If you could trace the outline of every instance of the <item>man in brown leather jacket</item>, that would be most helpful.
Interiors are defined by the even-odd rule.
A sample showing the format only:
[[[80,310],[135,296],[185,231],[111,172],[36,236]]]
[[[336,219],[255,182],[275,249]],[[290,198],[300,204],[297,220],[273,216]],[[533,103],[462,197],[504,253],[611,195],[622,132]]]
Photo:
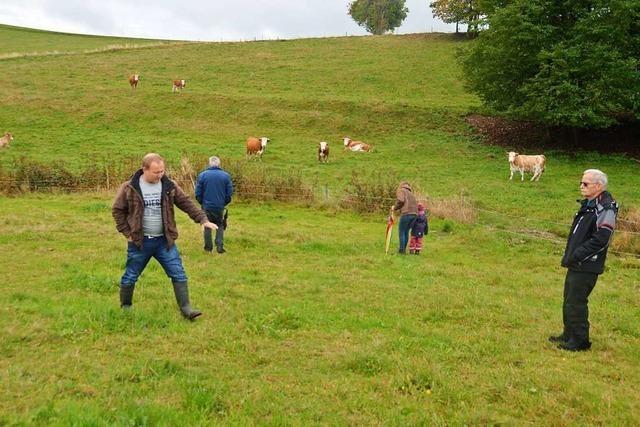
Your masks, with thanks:
[[[126,267],[120,283],[120,300],[122,308],[131,308],[135,284],[148,262],[152,257],[158,260],[168,277],[172,279],[176,300],[184,317],[192,320],[201,315],[200,311],[190,307],[187,279],[175,241],[178,235],[174,212],[174,205],[184,211],[195,221],[208,228],[215,230],[218,226],[208,221],[206,214],[192,201],[176,183],[164,175],[165,169],[164,160],[159,154],[149,153],[142,159],[142,168],[120,186],[112,207],[112,214],[115,220],[117,230],[127,238],[128,242]]]

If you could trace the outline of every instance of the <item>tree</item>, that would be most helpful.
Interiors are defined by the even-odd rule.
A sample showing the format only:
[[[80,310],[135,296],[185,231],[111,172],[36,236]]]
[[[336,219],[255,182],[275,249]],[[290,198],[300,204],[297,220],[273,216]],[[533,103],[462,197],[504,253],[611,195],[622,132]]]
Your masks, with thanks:
[[[432,11],[433,17],[437,18],[446,23],[456,23],[456,34],[459,33],[459,23],[468,24],[476,18],[470,15],[470,10],[474,0],[434,0],[429,5]]]
[[[465,77],[469,88],[480,96],[486,106],[515,118],[533,120],[551,125],[591,128],[602,128],[621,122],[623,117],[640,118],[640,2],[635,0],[515,0],[505,7],[497,9],[488,19],[488,27],[461,57]]]
[[[481,27],[485,26],[486,22],[486,17],[491,14],[498,8],[503,6],[510,0],[434,0],[429,5],[432,11],[433,16],[441,20],[446,23],[456,23],[456,33],[459,33],[459,24],[468,24],[468,32],[473,33],[477,33]]]
[[[388,31],[391,31],[400,26],[409,11],[405,4],[405,0],[356,0],[350,3],[348,13],[359,26],[365,27],[368,32],[377,35],[383,34]]]

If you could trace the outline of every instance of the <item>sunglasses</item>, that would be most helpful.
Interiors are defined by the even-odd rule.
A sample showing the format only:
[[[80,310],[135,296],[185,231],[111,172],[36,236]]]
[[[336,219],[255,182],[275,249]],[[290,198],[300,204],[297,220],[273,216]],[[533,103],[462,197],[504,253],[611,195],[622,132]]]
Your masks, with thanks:
[[[595,183],[591,182],[585,182],[581,181],[580,184],[581,187],[587,187]]]

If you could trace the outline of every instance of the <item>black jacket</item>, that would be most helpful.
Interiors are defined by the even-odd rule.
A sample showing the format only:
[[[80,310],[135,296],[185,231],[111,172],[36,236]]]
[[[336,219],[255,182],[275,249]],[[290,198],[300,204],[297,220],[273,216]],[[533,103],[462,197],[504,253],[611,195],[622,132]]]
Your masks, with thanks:
[[[574,271],[595,273],[600,275],[604,270],[604,265],[609,244],[615,227],[616,217],[618,209],[617,204],[609,192],[605,191],[595,199],[578,201],[582,205],[576,214],[570,230],[564,255],[561,262],[562,266]]]

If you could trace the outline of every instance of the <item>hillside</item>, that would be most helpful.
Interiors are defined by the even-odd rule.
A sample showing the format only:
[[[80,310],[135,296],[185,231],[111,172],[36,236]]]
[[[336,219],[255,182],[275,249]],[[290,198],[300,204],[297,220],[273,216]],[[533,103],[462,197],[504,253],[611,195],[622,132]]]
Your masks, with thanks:
[[[545,341],[561,327],[563,269],[558,264],[574,209],[582,170],[596,166],[609,174],[612,192],[627,210],[640,206],[638,166],[622,155],[607,156],[588,152],[547,152],[547,169],[540,182],[508,181],[509,169],[503,148],[484,145],[467,127],[463,117],[479,105],[478,99],[464,90],[454,51],[469,42],[446,35],[359,37],[242,43],[163,44],[142,49],[122,46],[104,51],[111,39],[22,31],[22,41],[10,40],[17,30],[0,26],[1,52],[69,52],[64,55],[27,55],[0,59],[0,69],[8,84],[0,95],[0,132],[11,131],[16,136],[10,147],[0,150],[0,183],[22,164],[61,167],[87,175],[120,166],[124,176],[148,150],[164,154],[173,173],[187,156],[199,167],[214,153],[249,176],[300,177],[317,198],[293,205],[238,197],[231,205],[226,255],[213,257],[201,251],[200,228],[179,213],[180,249],[190,280],[194,303],[205,315],[195,323],[180,321],[165,273],[152,261],[138,284],[132,313],[122,313],[117,304],[118,283],[125,259],[125,240],[116,233],[109,210],[114,191],[65,194],[59,190],[0,197],[0,250],[5,280],[0,287],[0,379],[4,398],[0,403],[0,425],[318,425],[495,425],[633,425],[640,416],[638,258],[622,250],[612,254],[590,304],[594,347],[588,354],[564,354]],[[358,214],[343,203],[355,180],[367,191],[401,179],[409,179],[434,210],[423,256],[383,255],[384,214]],[[262,161],[245,160],[244,141],[250,135],[272,138]],[[364,154],[342,152],[341,141],[344,135],[370,142],[375,151]],[[331,143],[330,163],[318,165],[315,148],[321,139]],[[134,71],[142,76],[136,93],[132,95],[126,77]],[[188,80],[183,93],[170,93],[174,77]],[[467,223],[459,222],[462,207],[476,215]]]
[[[215,153],[225,159],[244,160],[244,141],[248,135],[266,135],[272,139],[263,164],[273,173],[300,172],[313,186],[330,188],[331,194],[340,194],[353,173],[409,178],[425,194],[442,197],[463,192],[493,208],[516,206],[487,196],[498,194],[516,201],[533,191],[537,197],[570,198],[581,171],[595,164],[610,173],[612,182],[626,183],[617,189],[618,197],[636,206],[638,178],[635,164],[620,157],[602,157],[585,152],[571,158],[559,153],[550,156],[547,177],[539,186],[515,186],[505,181],[509,169],[502,149],[483,146],[470,136],[462,118],[479,101],[464,91],[454,53],[464,43],[445,35],[412,35],[397,37],[358,37],[270,42],[173,45],[147,49],[124,49],[93,54],[5,59],[0,64],[4,76],[13,83],[1,95],[4,107],[0,112],[1,131],[12,131],[16,139],[10,149],[1,152],[0,165],[9,168],[20,157],[41,162],[62,162],[73,170],[83,170],[90,164],[118,163],[150,151],[161,152],[175,165],[184,153],[203,160]],[[340,150],[343,135],[372,143],[375,151],[368,156],[348,155]],[[315,157],[316,144],[323,139],[330,143],[334,154],[329,167],[318,167]],[[142,76],[136,95],[131,94],[126,77],[135,71]],[[184,78],[188,83],[183,93],[171,94],[171,79]],[[541,215],[548,215],[544,206],[529,206]],[[561,212],[557,219],[566,218],[567,212]]]
[[[125,47],[134,48],[147,47],[179,42],[173,42],[160,40],[84,35],[54,32],[0,24],[0,39],[2,43],[0,47],[0,59],[25,56],[36,56],[77,54],[81,53],[114,49]]]

